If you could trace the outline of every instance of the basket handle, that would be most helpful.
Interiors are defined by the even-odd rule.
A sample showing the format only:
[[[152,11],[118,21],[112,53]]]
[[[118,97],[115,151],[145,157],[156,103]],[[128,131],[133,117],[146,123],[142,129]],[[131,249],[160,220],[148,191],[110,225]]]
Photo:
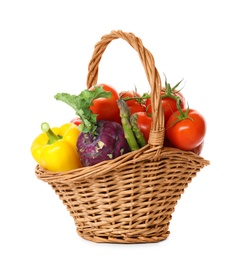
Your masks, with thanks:
[[[100,41],[96,43],[92,57],[88,66],[87,87],[88,89],[97,84],[98,74],[98,69],[99,63],[104,52],[109,43],[113,40],[120,38],[126,41],[137,51],[145,71],[151,90],[151,98],[152,116],[153,122],[151,126],[151,129],[148,142],[151,146],[163,146],[164,136],[164,115],[162,110],[161,101],[161,79],[159,74],[155,66],[153,55],[143,45],[142,40],[131,33],[126,33],[120,30],[116,31],[111,31],[111,33],[103,36]]]

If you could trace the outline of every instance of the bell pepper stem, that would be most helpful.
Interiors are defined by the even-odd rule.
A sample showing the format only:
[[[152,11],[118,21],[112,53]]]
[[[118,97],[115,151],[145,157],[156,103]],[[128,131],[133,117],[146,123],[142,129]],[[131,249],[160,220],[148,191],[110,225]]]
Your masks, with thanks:
[[[59,140],[60,139],[51,129],[48,123],[47,122],[43,122],[41,125],[41,130],[45,133],[47,134],[49,141],[49,142],[47,143],[52,144]]]

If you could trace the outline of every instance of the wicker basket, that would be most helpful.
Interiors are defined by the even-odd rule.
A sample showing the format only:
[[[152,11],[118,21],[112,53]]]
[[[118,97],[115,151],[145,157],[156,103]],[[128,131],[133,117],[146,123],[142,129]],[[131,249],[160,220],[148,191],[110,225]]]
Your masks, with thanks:
[[[160,92],[161,88],[161,79],[155,66],[153,56],[143,45],[141,40],[131,33],[126,33],[119,30],[103,36],[95,46],[94,52],[88,68],[87,84],[88,88],[97,83],[99,62],[107,46],[112,40],[120,38],[126,41],[137,51],[145,70],[146,75],[151,88],[152,111],[153,123],[149,139],[149,144],[139,150],[131,152],[112,160],[102,162],[93,166],[82,168],[67,172],[54,172],[46,171],[37,164],[35,172],[38,178],[50,184],[69,211],[75,222],[78,234],[85,239],[96,242],[121,243],[139,243],[158,242],[167,238],[169,234],[169,226],[175,206],[186,188],[198,171],[199,171],[210,162],[193,153],[173,148],[163,147],[164,131],[163,112],[161,108]]]

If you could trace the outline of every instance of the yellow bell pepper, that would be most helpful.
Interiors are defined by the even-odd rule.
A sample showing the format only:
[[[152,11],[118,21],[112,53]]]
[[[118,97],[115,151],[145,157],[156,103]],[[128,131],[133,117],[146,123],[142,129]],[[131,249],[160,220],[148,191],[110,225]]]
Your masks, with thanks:
[[[38,164],[43,168],[50,171],[58,172],[62,172],[71,170],[82,167],[81,161],[80,160],[76,149],[76,145],[77,139],[80,133],[79,129],[75,124],[69,123],[63,124],[60,128],[56,127],[50,128],[49,124],[45,122],[41,126],[43,133],[36,137],[31,146],[31,152],[33,157]]]

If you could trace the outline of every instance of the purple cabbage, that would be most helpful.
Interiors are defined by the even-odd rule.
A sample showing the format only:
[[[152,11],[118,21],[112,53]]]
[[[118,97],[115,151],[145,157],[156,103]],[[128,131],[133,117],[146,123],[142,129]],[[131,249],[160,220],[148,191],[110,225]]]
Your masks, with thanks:
[[[96,135],[90,132],[86,133],[81,132],[78,138],[76,148],[83,166],[91,166],[96,164],[102,161],[113,159],[126,153],[131,151],[131,150],[125,137],[123,128],[119,123],[108,121],[102,120],[97,122]]]

